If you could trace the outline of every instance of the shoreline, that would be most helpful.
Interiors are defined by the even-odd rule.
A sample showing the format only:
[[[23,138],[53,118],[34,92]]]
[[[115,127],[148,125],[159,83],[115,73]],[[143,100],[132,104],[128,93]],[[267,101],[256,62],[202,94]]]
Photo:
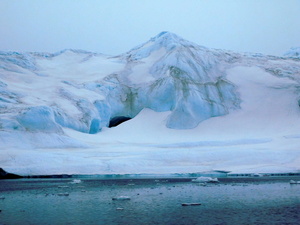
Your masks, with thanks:
[[[105,179],[103,180],[110,179],[166,179],[193,179],[198,177],[202,177],[225,178],[254,178],[265,177],[263,178],[272,177],[293,177],[300,176],[300,173],[249,173],[227,174],[223,174],[201,173],[185,173],[181,174],[177,173],[175,174],[64,174],[42,175],[33,175],[21,176],[21,178],[27,178],[31,179],[40,178],[88,178]]]
[[[295,177],[299,176],[300,178],[300,173],[252,173],[222,174],[200,173],[188,173],[178,174],[180,173],[172,174],[59,174],[37,175],[20,175],[6,172],[4,175],[0,173],[0,179],[30,179],[47,178],[51,179],[52,178],[93,178],[106,180],[111,179],[117,179],[115,180],[124,179],[194,179],[198,177],[226,178],[257,178],[280,177]]]
[[[161,180],[181,180],[190,181],[198,177],[208,177],[222,179],[251,179],[256,179],[260,180],[265,179],[291,178],[295,178],[300,177],[300,172],[278,173],[231,173],[228,171],[216,171],[193,173],[185,173],[163,174],[59,174],[37,175],[20,175],[7,172],[0,167],[0,180],[13,179],[62,179],[66,178],[73,179],[87,179],[110,180],[154,180],[152,179]]]

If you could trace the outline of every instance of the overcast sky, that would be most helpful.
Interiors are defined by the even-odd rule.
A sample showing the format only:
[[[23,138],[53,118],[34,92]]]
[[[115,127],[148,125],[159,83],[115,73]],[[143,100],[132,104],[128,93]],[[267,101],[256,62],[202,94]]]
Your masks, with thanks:
[[[125,52],[163,31],[170,31],[188,40],[207,47],[225,49],[243,52],[254,52],[277,55],[281,55],[291,47],[300,46],[300,0],[295,0],[0,0],[0,51],[33,51],[54,52],[68,48],[79,49],[114,55]]]

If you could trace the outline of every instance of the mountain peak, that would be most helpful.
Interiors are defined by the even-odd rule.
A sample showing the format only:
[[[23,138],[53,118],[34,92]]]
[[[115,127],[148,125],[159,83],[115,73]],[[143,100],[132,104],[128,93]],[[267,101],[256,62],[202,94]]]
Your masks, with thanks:
[[[175,45],[179,45],[185,39],[183,39],[177,35],[171,32],[165,31],[163,31],[154,37],[150,39],[150,41],[155,43],[156,44],[167,48],[167,49],[171,47],[172,49]]]
[[[155,40],[162,39],[166,39],[170,40],[174,39],[173,40],[177,39],[178,40],[183,39],[181,38],[177,35],[174,33],[166,31],[162,31],[164,32],[161,32],[153,38],[151,38]]]
[[[136,60],[143,58],[148,57],[152,52],[162,48],[165,48],[166,51],[171,51],[176,48],[184,44],[185,43],[190,43],[172,32],[164,31],[153,37],[148,41],[130,50],[126,55],[129,55]]]
[[[166,35],[173,34],[171,32],[167,31],[163,31],[159,33],[156,37],[160,37]]]

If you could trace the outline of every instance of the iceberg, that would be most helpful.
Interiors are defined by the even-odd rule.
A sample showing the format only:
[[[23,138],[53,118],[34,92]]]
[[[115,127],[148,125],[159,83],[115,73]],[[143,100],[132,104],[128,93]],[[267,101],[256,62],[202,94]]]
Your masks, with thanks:
[[[300,184],[300,181],[298,181],[290,180],[290,184]]]
[[[217,178],[205,177],[199,177],[197,178],[192,180],[192,182],[199,183],[217,183],[219,182]]]
[[[128,200],[132,199],[128,196],[119,196],[117,197],[113,197],[112,200],[121,200],[119,201]]]

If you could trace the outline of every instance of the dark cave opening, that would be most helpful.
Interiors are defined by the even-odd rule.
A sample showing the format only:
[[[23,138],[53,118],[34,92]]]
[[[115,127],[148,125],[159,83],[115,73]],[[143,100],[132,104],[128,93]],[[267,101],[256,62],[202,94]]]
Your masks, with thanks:
[[[129,117],[123,116],[117,116],[113,118],[112,118],[109,123],[109,127],[108,125],[109,128],[118,126],[120,124],[133,118]]]

